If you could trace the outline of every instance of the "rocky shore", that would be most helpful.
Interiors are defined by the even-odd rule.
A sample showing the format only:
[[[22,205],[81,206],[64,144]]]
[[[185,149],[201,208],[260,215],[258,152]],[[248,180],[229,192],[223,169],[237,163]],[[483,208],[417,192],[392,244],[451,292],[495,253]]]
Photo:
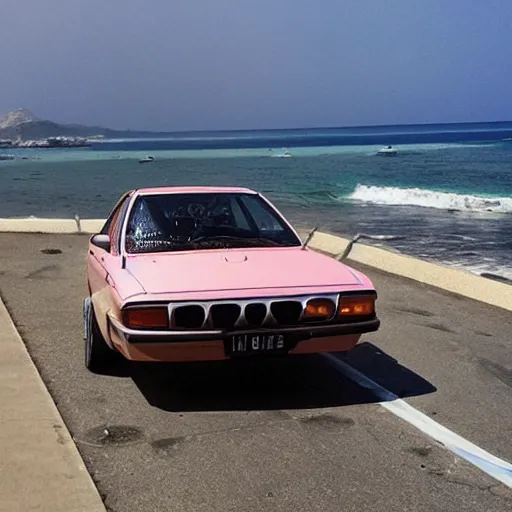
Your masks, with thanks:
[[[87,147],[91,146],[91,142],[89,138],[75,137],[51,137],[46,139],[26,140],[17,139],[15,140],[8,139],[4,140],[0,140],[0,148],[8,149],[21,148],[52,148],[83,147]]]

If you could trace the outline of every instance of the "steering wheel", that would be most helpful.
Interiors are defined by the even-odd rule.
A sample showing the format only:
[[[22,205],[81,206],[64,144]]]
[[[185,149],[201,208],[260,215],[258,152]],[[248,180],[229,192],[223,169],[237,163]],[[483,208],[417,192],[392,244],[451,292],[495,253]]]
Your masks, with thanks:
[[[194,217],[195,218],[202,218],[204,217],[206,212],[206,208],[204,205],[197,203],[192,203],[188,206],[187,210],[190,216]]]

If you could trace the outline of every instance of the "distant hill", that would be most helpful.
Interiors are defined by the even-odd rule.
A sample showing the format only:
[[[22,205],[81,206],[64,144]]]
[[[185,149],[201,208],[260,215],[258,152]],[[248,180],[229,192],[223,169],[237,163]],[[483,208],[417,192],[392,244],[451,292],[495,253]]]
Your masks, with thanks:
[[[85,137],[97,135],[102,135],[107,138],[125,138],[164,137],[172,135],[168,132],[158,132],[123,130],[114,130],[97,126],[89,126],[78,124],[61,124],[39,118],[26,109],[20,108],[8,113],[4,118],[0,119],[0,139],[5,139],[21,137],[23,139],[41,139],[58,136]]]

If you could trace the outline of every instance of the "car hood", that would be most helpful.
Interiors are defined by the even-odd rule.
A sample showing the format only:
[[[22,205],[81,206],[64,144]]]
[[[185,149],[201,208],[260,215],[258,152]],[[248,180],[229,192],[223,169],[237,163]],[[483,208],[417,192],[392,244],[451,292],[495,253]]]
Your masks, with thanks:
[[[301,293],[309,289],[315,289],[316,294],[321,287],[327,291],[339,291],[347,289],[373,289],[372,284],[364,275],[333,259],[315,252],[298,248],[259,248],[253,249],[205,250],[201,251],[135,255],[128,255],[125,266],[139,282],[147,294],[173,294],[196,296],[198,292],[213,292],[217,295],[225,293],[227,298],[236,290],[242,296],[247,294],[265,296],[275,293],[277,289],[288,294]]]

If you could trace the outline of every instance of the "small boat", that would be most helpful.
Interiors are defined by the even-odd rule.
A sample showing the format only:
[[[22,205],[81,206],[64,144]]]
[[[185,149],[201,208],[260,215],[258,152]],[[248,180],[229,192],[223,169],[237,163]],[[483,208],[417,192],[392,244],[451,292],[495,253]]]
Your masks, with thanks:
[[[147,163],[152,162],[156,159],[152,156],[149,156],[149,155],[145,157],[140,159],[139,162],[140,163]]]
[[[16,157],[14,155],[4,154],[0,154],[0,160],[3,161],[11,160],[15,160]]]
[[[292,156],[292,154],[287,150],[283,151],[285,152],[275,155],[274,156],[274,157],[281,158],[291,158]]]
[[[388,146],[386,147],[381,149],[377,151],[377,155],[380,156],[394,156],[398,153],[397,152],[392,146]]]

